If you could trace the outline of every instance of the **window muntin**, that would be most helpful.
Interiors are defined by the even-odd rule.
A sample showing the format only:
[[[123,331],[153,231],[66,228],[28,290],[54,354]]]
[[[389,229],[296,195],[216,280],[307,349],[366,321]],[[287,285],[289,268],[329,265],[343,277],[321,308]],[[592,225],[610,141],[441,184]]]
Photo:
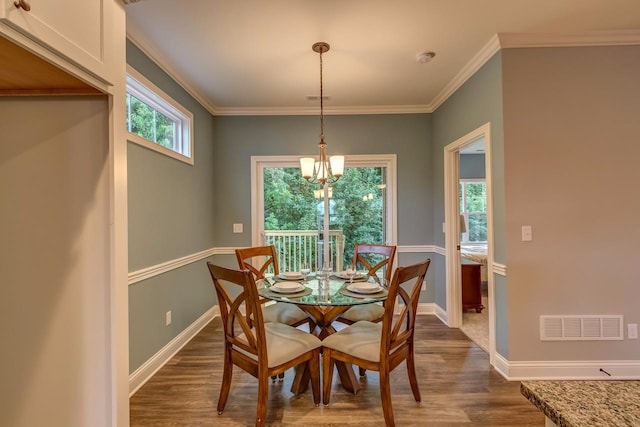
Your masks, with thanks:
[[[487,222],[486,209],[487,205],[486,192],[486,185],[484,180],[461,180],[459,184],[459,200],[460,212],[464,217],[467,231],[461,234],[461,243],[487,243]]]
[[[126,117],[128,140],[144,146],[148,148],[190,164],[194,164],[193,151],[193,115],[187,110],[135,70],[128,66],[127,72]]]

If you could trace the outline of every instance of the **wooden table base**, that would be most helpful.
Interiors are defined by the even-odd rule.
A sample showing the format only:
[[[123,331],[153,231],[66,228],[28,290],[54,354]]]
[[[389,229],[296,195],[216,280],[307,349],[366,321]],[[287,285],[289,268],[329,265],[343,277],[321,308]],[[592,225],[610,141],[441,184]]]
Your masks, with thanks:
[[[312,317],[316,323],[317,327],[312,333],[322,339],[336,332],[331,323],[351,306],[329,306],[297,305]],[[341,362],[336,362],[336,368],[342,384],[345,389],[351,393],[355,394],[361,389],[354,372],[352,365]],[[310,379],[310,374],[305,363],[296,367],[295,377],[292,383],[291,392],[297,395],[303,393],[307,390]]]

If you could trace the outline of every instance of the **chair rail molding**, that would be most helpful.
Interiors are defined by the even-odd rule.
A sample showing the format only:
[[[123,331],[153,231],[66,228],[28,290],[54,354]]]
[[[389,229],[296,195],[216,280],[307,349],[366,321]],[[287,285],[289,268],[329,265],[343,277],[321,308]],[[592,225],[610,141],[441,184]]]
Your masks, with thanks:
[[[233,255],[236,248],[212,248],[199,252],[195,253],[144,268],[128,273],[128,284],[130,285],[187,265],[215,255]]]

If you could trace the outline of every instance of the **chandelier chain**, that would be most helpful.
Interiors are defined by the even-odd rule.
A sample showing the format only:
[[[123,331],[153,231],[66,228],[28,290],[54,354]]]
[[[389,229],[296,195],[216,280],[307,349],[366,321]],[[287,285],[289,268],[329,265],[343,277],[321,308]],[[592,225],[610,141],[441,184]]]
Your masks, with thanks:
[[[324,138],[324,133],[323,118],[324,120],[323,111],[323,100],[324,102],[323,93],[323,58],[322,60],[323,49],[321,49],[320,52],[320,105],[321,109],[320,113],[321,129],[320,137],[323,142]]]

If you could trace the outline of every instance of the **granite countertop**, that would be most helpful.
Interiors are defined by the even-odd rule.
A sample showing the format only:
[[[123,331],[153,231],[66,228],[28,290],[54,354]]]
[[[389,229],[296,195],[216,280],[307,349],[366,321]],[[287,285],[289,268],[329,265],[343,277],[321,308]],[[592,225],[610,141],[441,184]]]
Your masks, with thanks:
[[[640,381],[610,380],[587,381],[577,380],[558,381],[522,381],[520,389],[522,394],[538,408],[551,420],[561,427],[602,426],[612,427],[617,426],[640,426]]]

